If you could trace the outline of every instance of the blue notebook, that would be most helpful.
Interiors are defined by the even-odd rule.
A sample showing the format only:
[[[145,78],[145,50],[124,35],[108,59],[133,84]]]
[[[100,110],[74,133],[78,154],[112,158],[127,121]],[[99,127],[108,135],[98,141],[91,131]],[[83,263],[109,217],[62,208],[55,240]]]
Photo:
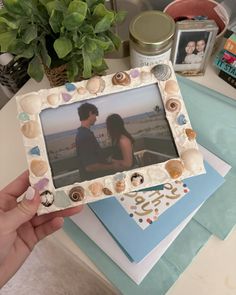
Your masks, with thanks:
[[[89,204],[90,207],[119,245],[130,260],[136,263],[140,261],[156,246],[175,228],[191,213],[201,204],[216,191],[219,186],[224,183],[224,178],[217,173],[209,164],[205,162],[206,174],[199,175],[185,180],[185,182],[190,190],[190,192],[162,214],[160,216],[157,221],[144,230],[138,226],[114,197],[99,201]]]

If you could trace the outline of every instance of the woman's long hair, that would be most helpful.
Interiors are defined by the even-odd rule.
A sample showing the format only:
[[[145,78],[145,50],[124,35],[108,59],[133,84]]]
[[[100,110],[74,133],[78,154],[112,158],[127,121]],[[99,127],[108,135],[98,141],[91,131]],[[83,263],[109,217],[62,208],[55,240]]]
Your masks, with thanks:
[[[124,135],[129,138],[132,144],[134,143],[134,140],[130,133],[127,131],[124,125],[124,121],[119,114],[112,114],[107,117],[106,122],[107,129],[112,141],[112,144],[118,143],[121,136],[122,135]]]

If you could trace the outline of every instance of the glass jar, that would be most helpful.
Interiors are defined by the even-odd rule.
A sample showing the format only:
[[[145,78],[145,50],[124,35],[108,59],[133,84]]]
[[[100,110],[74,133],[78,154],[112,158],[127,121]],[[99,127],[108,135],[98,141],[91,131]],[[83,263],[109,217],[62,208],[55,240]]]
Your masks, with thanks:
[[[149,66],[157,64],[170,59],[171,50],[172,42],[175,30],[175,22],[170,16],[163,12],[154,10],[150,10],[141,13],[132,19],[129,27],[130,47],[130,62],[132,68],[145,66]]]

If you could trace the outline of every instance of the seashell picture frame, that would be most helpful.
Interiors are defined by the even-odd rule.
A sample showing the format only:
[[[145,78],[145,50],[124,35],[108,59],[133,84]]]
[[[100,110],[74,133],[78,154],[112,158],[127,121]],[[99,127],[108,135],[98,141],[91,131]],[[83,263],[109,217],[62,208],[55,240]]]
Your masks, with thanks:
[[[41,206],[38,211],[39,215],[95,201],[112,196],[122,194],[205,173],[203,158],[198,148],[196,140],[196,133],[192,128],[171,62],[167,62],[151,67],[137,68],[100,77],[96,77],[76,83],[67,83],[63,86],[46,90],[42,90],[15,97],[17,101],[18,116],[29,168],[31,185],[38,190],[42,198]],[[114,116],[118,121],[113,121],[112,126],[108,124],[108,117]],[[121,123],[124,132],[119,135],[118,128]],[[103,158],[99,153],[104,153]]]

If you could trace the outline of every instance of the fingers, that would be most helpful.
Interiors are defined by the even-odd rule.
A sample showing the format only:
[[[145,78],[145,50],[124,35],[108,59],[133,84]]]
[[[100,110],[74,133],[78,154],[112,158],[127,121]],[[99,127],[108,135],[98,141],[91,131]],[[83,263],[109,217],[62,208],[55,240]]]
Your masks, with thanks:
[[[35,228],[35,233],[37,237],[38,241],[41,240],[47,236],[53,233],[59,229],[63,226],[64,220],[62,217],[56,217],[51,220],[36,227]]]
[[[2,192],[6,194],[8,194],[17,198],[18,197],[24,193],[26,191],[30,184],[29,183],[29,174],[28,170],[27,170],[9,184],[4,188],[3,188]]]
[[[79,205],[81,206],[75,206],[77,207],[70,208],[63,210],[47,214],[39,216],[35,216],[31,222],[33,226],[37,226],[50,220],[51,220],[56,217],[64,217],[71,216],[78,213],[83,209],[83,205]]]
[[[40,203],[40,198],[39,193],[35,191],[32,187],[28,187],[28,189],[22,201],[14,208],[4,213],[2,223],[3,221],[4,227],[4,232],[8,233],[13,231],[17,229],[21,225],[26,222],[33,218],[33,217],[36,213]]]

